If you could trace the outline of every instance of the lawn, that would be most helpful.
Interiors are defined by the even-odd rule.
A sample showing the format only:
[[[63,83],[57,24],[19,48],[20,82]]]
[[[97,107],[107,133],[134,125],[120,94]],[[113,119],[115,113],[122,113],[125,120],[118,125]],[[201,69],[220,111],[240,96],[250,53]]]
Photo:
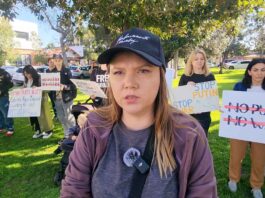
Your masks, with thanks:
[[[55,126],[54,135],[49,139],[32,139],[33,132],[30,127],[28,119],[20,118],[15,120],[15,127],[16,131],[14,137],[6,137],[1,134],[0,137],[0,198],[7,198],[17,197],[22,198],[37,198],[41,197],[46,198],[51,198],[58,197],[59,193],[59,188],[53,185],[53,177],[59,167],[59,163],[61,155],[57,156],[52,153],[57,147],[58,140],[63,137],[62,129],[59,123],[55,121]],[[238,192],[235,194],[231,193],[227,188],[228,174],[229,150],[229,143],[227,139],[218,137],[218,133],[220,114],[218,111],[212,112],[212,122],[209,137],[209,143],[213,154],[216,174],[218,185],[218,194],[220,198],[239,198],[251,197],[249,182],[249,175],[250,169],[249,162],[250,160],[248,156],[244,162],[242,172],[242,178],[238,186]],[[223,74],[219,75],[217,69],[212,69],[218,82],[220,97],[221,98],[222,90],[232,90],[233,84],[241,79],[243,74],[243,70],[228,70]],[[75,101],[84,101],[87,97],[81,94],[80,93]],[[173,83],[177,84],[178,79]],[[265,190],[263,186],[263,194]]]

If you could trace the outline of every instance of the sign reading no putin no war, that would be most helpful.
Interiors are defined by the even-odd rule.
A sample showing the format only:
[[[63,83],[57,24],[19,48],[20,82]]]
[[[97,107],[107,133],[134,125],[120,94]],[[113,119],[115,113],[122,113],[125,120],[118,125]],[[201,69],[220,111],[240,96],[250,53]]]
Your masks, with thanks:
[[[219,136],[235,139],[261,143],[265,143],[265,93],[253,92],[229,91],[223,91],[223,103],[222,107],[223,111],[220,122]]]
[[[180,86],[176,88],[171,89],[170,92],[170,98],[173,106],[189,114],[207,112],[219,109],[219,101],[218,90],[216,81],[210,81],[206,82],[198,83],[194,85],[190,85]]]
[[[10,103],[8,113],[8,117],[38,117],[40,116],[40,112],[42,95],[42,89],[40,88],[24,88],[22,89],[16,89],[10,92],[9,95]]]

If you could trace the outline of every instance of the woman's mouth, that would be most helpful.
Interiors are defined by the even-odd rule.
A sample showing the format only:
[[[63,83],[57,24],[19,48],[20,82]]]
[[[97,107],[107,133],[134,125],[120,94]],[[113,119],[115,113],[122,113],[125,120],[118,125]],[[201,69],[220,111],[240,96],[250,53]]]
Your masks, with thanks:
[[[127,95],[125,98],[125,100],[128,104],[132,104],[136,103],[139,97],[138,97],[134,95]]]

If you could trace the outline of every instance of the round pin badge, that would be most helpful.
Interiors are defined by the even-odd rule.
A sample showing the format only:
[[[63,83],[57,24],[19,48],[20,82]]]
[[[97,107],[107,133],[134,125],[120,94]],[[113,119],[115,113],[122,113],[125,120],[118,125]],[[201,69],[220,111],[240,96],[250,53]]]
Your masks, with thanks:
[[[130,148],[124,153],[123,157],[123,161],[126,165],[128,167],[133,167],[133,163],[137,160],[138,157],[140,157],[140,151],[137,149],[132,147]]]

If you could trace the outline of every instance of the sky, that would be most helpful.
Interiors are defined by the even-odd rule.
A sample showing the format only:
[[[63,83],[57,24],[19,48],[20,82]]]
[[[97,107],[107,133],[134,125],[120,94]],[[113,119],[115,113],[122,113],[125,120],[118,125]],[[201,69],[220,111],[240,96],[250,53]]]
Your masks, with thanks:
[[[38,33],[42,43],[42,47],[46,47],[48,43],[52,43],[56,46],[59,46],[59,35],[56,31],[52,30],[48,22],[43,21],[39,21],[35,15],[31,13],[31,12],[28,8],[21,6],[23,5],[19,5],[16,7],[16,11],[18,14],[16,18],[17,19],[32,22],[36,23],[38,26]]]

